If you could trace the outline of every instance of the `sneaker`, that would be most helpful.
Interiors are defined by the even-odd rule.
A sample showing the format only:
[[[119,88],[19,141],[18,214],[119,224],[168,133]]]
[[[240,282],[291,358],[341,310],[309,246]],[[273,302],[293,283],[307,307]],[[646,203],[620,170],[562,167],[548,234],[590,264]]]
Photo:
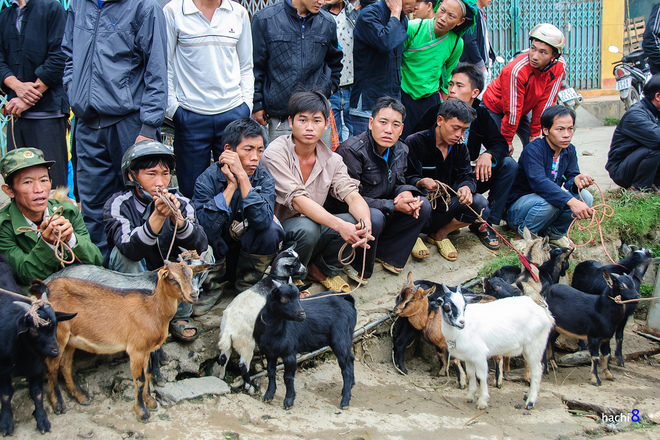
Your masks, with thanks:
[[[568,248],[574,246],[573,242],[566,236],[562,236],[561,238],[555,239],[549,241],[550,243],[560,247]]]

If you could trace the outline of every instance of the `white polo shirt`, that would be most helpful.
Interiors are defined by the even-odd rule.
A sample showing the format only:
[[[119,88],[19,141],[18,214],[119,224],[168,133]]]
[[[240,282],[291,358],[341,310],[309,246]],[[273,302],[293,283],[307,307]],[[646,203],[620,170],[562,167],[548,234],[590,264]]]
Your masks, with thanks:
[[[225,112],[246,103],[252,109],[254,87],[251,28],[247,10],[240,4],[230,0],[222,0],[221,6],[215,10],[210,22],[195,5],[193,0],[171,0],[164,8],[168,33],[168,103],[167,116],[172,117],[179,106],[198,114],[211,115]]]

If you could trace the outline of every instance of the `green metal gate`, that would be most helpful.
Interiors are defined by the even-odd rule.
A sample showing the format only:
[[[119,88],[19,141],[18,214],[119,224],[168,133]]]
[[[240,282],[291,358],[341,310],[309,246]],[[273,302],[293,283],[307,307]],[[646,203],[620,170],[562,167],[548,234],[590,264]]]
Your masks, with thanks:
[[[492,32],[492,43],[494,51],[508,62],[515,53],[529,47],[528,32],[537,24],[544,22],[552,23],[564,32],[567,40],[564,56],[567,62],[568,83],[577,89],[583,90],[600,88],[601,66],[601,32],[602,0],[558,0],[554,1],[536,0],[495,0],[486,10],[488,27]],[[495,63],[493,76],[496,76],[504,65]]]

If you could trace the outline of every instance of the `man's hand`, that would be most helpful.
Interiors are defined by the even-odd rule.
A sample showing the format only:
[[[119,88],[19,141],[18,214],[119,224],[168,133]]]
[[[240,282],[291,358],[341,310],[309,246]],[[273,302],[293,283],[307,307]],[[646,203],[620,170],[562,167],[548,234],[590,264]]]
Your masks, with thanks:
[[[430,191],[434,191],[437,190],[438,186],[437,182],[433,179],[426,177],[419,180],[416,185],[418,189],[426,189]]]
[[[402,11],[402,0],[385,0],[386,4],[391,11],[391,17],[395,17],[395,18],[399,19],[400,16]]]
[[[578,189],[579,190],[585,189],[594,183],[594,181],[593,177],[587,174],[580,174],[574,178],[574,183]]]
[[[159,217],[163,220],[166,218],[170,217],[173,224],[176,223],[178,228],[184,226],[185,220],[179,222],[176,217],[172,212],[167,204],[162,200],[160,196],[154,196],[154,211],[152,215],[155,215]],[[164,190],[162,195],[163,195],[169,199],[171,203],[176,209],[179,216],[183,217],[179,209],[180,207],[180,201],[171,193],[167,192],[167,190]]]
[[[419,217],[419,211],[421,206],[423,202],[419,196],[414,197],[410,191],[404,191],[396,196],[394,200],[394,210],[401,212],[408,215],[412,215],[415,219]]]
[[[375,239],[371,234],[371,224],[365,224],[366,228],[361,229],[361,223],[353,224],[349,222],[343,221],[338,230],[343,239],[355,248],[359,246],[369,250],[370,246],[366,243]]]
[[[219,163],[226,165],[221,168],[223,172],[229,181],[230,179],[227,175],[227,171],[224,170],[228,167],[228,173],[233,174],[232,179],[236,183],[236,179],[247,178],[247,174],[244,169],[241,163],[240,159],[238,155],[235,151],[228,150],[224,150],[219,158]]]
[[[5,109],[9,115],[16,117],[20,117],[24,111],[30,108],[31,106],[21,99],[16,97],[10,100],[5,107]]]
[[[591,218],[593,211],[589,206],[580,200],[573,197],[567,203],[567,204],[577,219],[586,219]]]
[[[134,143],[137,143],[141,141],[148,140],[153,140],[153,138],[150,138],[142,135],[138,135]]]
[[[265,110],[260,110],[251,114],[253,120],[254,120],[258,123],[263,126],[267,126],[266,115]]]
[[[508,145],[509,149],[509,156],[512,156],[514,151],[513,143],[509,143]]]
[[[37,84],[33,82],[26,82],[16,81],[10,86],[16,93],[18,98],[19,98],[29,105],[35,105],[39,100],[42,96],[42,93],[37,90]]]
[[[485,152],[478,157],[475,168],[474,172],[477,180],[481,182],[485,182],[489,180],[492,175],[492,154]]]
[[[459,203],[465,205],[471,205],[472,203],[472,192],[468,186],[462,186],[457,191]]]
[[[537,139],[540,139],[541,137],[541,135],[536,135],[538,136],[530,136],[529,141],[530,143]]]
[[[59,229],[59,237],[63,242],[68,243],[73,233],[73,228],[69,220],[62,216],[58,215],[53,215],[46,229],[42,233],[42,238],[48,243],[52,245],[56,244],[58,234],[55,230]]]

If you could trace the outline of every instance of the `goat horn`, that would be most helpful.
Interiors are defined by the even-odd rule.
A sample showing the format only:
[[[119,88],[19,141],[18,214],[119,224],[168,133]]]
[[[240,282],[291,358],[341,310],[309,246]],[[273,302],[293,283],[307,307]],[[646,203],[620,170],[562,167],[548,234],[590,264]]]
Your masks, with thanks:
[[[20,301],[13,301],[13,303],[23,309],[27,313],[30,311],[31,307],[27,303]]]
[[[292,276],[289,276],[289,278],[288,283],[291,284],[293,283]]]

